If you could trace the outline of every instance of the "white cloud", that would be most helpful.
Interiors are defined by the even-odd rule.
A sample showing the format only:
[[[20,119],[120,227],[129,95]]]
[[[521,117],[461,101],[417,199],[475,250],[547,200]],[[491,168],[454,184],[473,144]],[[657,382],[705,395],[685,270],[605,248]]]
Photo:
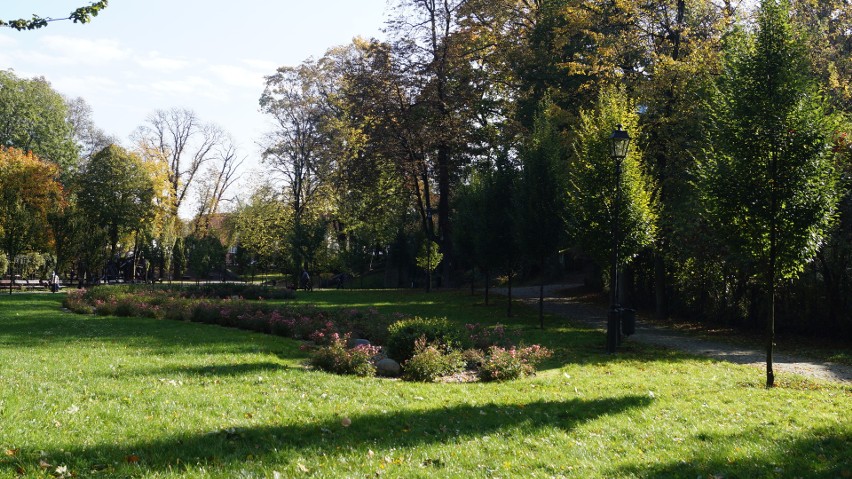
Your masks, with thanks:
[[[57,76],[49,79],[53,87],[69,96],[81,96],[87,99],[102,97],[106,95],[119,95],[122,89],[122,85],[110,78],[101,76],[88,75],[84,76]]]
[[[226,98],[227,91],[205,78],[197,76],[190,76],[181,79],[165,80],[159,80],[143,86],[137,84],[137,88],[161,95],[172,96],[178,96],[185,101],[190,97],[202,97],[208,99],[212,99],[221,100]]]
[[[270,61],[266,60],[254,59],[245,59],[241,62],[250,68],[258,71],[263,72],[264,75],[270,75],[274,74],[279,66],[277,63]]]
[[[264,83],[263,78],[265,74],[257,70],[234,65],[211,65],[208,69],[217,79],[226,84],[232,86],[257,90],[261,89]]]
[[[40,42],[45,51],[36,53],[31,56],[36,63],[71,65],[77,66],[82,65],[102,65],[126,59],[129,55],[129,50],[122,48],[118,41],[107,39],[94,40],[53,35],[45,37]]]
[[[170,58],[162,56],[158,51],[151,51],[146,54],[135,58],[135,62],[144,69],[162,72],[172,72],[180,70],[190,66],[190,62],[186,60],[175,58]]]

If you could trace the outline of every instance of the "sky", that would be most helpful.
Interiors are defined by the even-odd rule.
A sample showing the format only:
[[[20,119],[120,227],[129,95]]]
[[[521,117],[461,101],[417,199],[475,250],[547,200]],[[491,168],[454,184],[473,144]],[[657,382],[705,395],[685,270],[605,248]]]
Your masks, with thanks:
[[[84,98],[92,108],[94,121],[99,128],[129,144],[128,137],[156,109],[187,108],[194,111],[202,121],[215,123],[230,134],[247,160],[246,176],[254,175],[252,170],[261,169],[257,141],[272,127],[258,109],[258,100],[264,88],[264,76],[273,74],[278,67],[297,65],[309,57],[320,57],[328,48],[348,43],[356,36],[381,38],[388,4],[384,0],[110,0],[109,6],[87,25],[75,24],[69,21],[55,22],[40,30],[20,32],[0,27],[0,69],[11,69],[19,77],[44,76],[63,96]],[[30,18],[33,14],[53,18],[67,17],[73,9],[89,4],[89,0],[5,0],[0,7],[0,19]]]

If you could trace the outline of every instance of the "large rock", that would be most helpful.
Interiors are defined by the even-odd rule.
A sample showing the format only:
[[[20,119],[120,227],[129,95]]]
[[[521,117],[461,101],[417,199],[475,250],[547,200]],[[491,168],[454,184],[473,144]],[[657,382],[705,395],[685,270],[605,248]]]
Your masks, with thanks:
[[[400,364],[396,361],[390,358],[386,358],[379,361],[376,365],[376,371],[377,375],[381,376],[390,377],[398,377],[401,372],[401,368]]]
[[[351,349],[355,348],[359,346],[368,346],[371,344],[369,340],[363,339],[358,339],[352,338],[347,341],[347,348]]]

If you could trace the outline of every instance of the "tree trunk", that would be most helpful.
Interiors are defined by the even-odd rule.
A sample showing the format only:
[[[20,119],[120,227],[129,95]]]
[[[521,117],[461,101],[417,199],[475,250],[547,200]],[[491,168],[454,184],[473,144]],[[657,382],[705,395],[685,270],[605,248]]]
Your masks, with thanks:
[[[490,270],[486,270],[485,273],[485,306],[489,305],[489,298],[490,276]]]
[[[540,329],[544,330],[544,320],[543,316],[544,300],[544,262],[543,259],[540,263],[540,276],[539,301],[539,315]]]
[[[512,281],[513,275],[511,271],[508,274],[508,300],[507,313],[507,317],[512,317],[513,313],[512,312]]]

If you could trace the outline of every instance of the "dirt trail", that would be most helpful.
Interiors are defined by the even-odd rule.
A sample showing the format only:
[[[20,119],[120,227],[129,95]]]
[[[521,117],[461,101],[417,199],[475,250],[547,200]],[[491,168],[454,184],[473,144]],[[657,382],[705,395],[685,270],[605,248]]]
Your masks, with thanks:
[[[734,363],[765,367],[765,351],[741,347],[723,342],[699,338],[665,328],[637,321],[636,333],[627,340],[641,342],[683,351],[691,354],[709,357]],[[560,291],[581,286],[578,284],[545,285],[545,311],[551,314],[559,315],[592,327],[605,330],[607,309],[597,305],[585,303],[559,295]],[[848,383],[852,383],[852,367],[838,364],[821,362],[776,352],[774,356],[774,366],[776,373],[788,372],[816,378]],[[539,287],[522,287],[511,290],[513,298],[531,304],[537,304],[539,293]],[[507,295],[506,288],[493,288],[492,293]]]

